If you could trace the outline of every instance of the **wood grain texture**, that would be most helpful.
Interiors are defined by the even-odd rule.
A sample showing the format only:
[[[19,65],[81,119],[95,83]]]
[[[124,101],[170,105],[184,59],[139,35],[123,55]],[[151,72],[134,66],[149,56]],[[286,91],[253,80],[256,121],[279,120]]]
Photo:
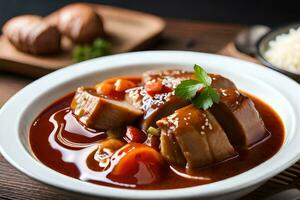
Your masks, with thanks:
[[[217,53],[233,39],[238,32],[244,28],[244,26],[237,25],[209,23],[174,20],[168,19],[166,29],[157,43],[147,48],[150,50],[159,50],[163,49],[172,50],[181,50],[200,51],[212,53]],[[85,200],[102,199],[104,198],[97,198],[66,191],[44,184],[32,179],[18,171],[11,165],[0,155],[0,199],[14,200],[31,199],[37,200],[60,199],[67,200],[80,199]],[[0,72],[0,105],[4,103],[8,98],[34,79],[6,73]],[[282,187],[282,186],[272,182],[268,182],[258,190],[243,198],[244,200],[261,199],[266,196],[266,194],[272,193]]]
[[[234,46],[234,42],[231,42],[227,44],[224,48],[219,51],[220,54],[233,57],[237,58],[251,62],[258,63],[260,63],[259,60],[254,57],[248,55],[243,53],[236,49],[235,44]]]
[[[111,43],[112,53],[121,53],[136,50],[138,50],[156,39],[162,32],[165,26],[165,22],[160,18],[156,16],[148,14],[110,6],[90,4],[95,10],[98,13],[102,16],[107,37],[106,39]],[[74,45],[67,38],[63,38],[62,45],[63,50],[59,54],[44,56],[36,56],[21,52],[15,49],[13,45],[12,46],[5,36],[0,36],[0,69],[12,72],[16,72],[21,74],[30,75],[33,77],[45,75],[45,74],[73,63],[72,56],[72,50]],[[56,15],[55,11],[52,15]]]
[[[12,96],[19,90],[29,83],[32,82],[32,79],[24,77],[18,77],[12,74],[6,73],[0,71],[0,107]]]

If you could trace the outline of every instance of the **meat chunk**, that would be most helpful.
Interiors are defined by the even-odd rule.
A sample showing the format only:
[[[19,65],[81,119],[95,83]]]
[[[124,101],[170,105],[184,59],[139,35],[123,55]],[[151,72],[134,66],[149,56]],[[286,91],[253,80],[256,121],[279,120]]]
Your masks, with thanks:
[[[135,121],[135,120],[144,113],[142,111],[127,103],[128,102],[119,101],[108,99],[103,98],[97,95],[93,89],[87,89],[80,86],[77,91],[73,100],[71,104],[71,108],[81,123],[89,127],[107,130],[110,129],[125,126]]]
[[[160,150],[162,155],[168,162],[178,164],[176,165],[184,166],[186,162],[186,161],[180,148],[173,134],[167,131],[163,131],[161,134],[160,139]]]
[[[192,168],[201,167],[230,158],[230,157],[235,156],[235,152],[222,128],[211,113],[197,108],[192,105],[187,106],[177,110],[171,115],[162,119],[157,122],[158,127],[161,129],[161,139],[169,135],[173,135],[176,141],[172,141],[178,144],[186,161],[186,168]],[[169,159],[175,156],[174,152],[166,151],[161,151],[163,157],[169,161],[179,165],[182,164],[175,160]],[[160,148],[165,149],[166,144],[162,143]],[[171,155],[165,154],[170,153]]]
[[[144,73],[143,72],[142,78],[142,82],[145,83],[155,80],[156,80],[160,79],[165,81],[164,85],[165,84],[168,84],[168,86],[173,87],[175,88],[180,82],[180,81],[185,79],[189,79],[194,76],[192,72],[190,72],[182,70],[151,70]]]
[[[219,75],[215,75],[211,74],[212,80],[212,85],[219,93],[221,97],[219,104],[215,104],[211,109],[211,111],[222,126],[229,138],[231,143],[236,146],[244,148],[249,148],[267,136],[264,124],[251,99],[244,95],[239,92],[236,87],[234,83],[230,80],[224,77]]]
[[[238,146],[245,148],[249,148],[259,141],[266,137],[267,135],[264,124],[262,120],[251,99],[247,97],[240,93],[237,89],[231,88],[225,89],[221,88],[218,90],[221,98],[219,104],[215,104],[211,109],[211,111],[222,126],[227,134],[230,140],[233,145]]]
[[[142,81],[145,86],[133,88],[126,91],[126,95],[125,97],[126,101],[138,108],[144,111],[144,118],[141,123],[141,127],[143,130],[147,130],[149,126],[156,126],[156,121],[160,119],[173,113],[177,109],[185,106],[189,103],[181,98],[174,95],[174,88],[183,80],[188,78],[192,75],[191,73],[179,70],[166,70],[162,71],[149,71],[143,74],[143,78]],[[144,88],[147,88],[147,84],[160,81],[162,83],[161,91],[155,91],[155,95],[150,93]]]
[[[187,106],[188,102],[179,97],[174,95],[174,90],[177,86],[182,80],[191,79],[195,79],[194,73],[181,70],[152,70],[144,73],[142,77],[142,81],[145,85],[153,83],[161,82],[164,88],[168,88],[163,91],[154,95],[148,94],[144,87],[140,87],[129,90],[126,96],[127,101],[137,107],[144,111],[144,119],[142,122],[142,129],[146,131],[149,126],[155,126],[156,121],[160,119],[173,113],[177,109]],[[229,80],[219,75],[215,75],[211,74],[213,80],[212,85],[216,87],[226,86],[227,87],[235,87],[235,85]]]
[[[145,131],[151,126],[156,126],[156,121],[162,118],[171,114],[177,109],[182,107],[188,104],[188,102],[172,94],[170,93],[172,92],[166,93],[157,94],[153,96],[152,96],[148,94],[147,93],[143,87],[138,87],[126,91],[125,100],[137,108],[143,110],[144,114],[143,121],[142,119],[141,125],[141,129]]]
[[[141,124],[142,129],[146,131],[149,126],[155,126],[156,121],[160,119],[173,113],[177,109],[187,106],[188,102],[179,97],[175,96],[173,91],[182,80],[189,79],[195,79],[194,73],[181,70],[152,70],[144,73],[142,77],[142,81],[146,87],[139,87],[131,89],[127,91],[126,100],[131,104],[140,109],[144,110],[144,118]],[[219,75],[209,74],[212,78],[212,86],[217,88],[222,87],[235,87],[233,82]],[[148,83],[149,84],[159,82],[163,83],[162,84],[161,90],[166,89],[153,95],[150,94],[146,91]]]
[[[152,70],[144,73],[142,77],[143,77],[141,82],[146,83],[150,81],[161,79],[165,85],[167,85],[172,88],[175,89],[178,84],[183,80],[188,79],[196,79],[194,73],[185,71],[183,70]],[[236,88],[235,84],[230,80],[220,75],[216,74],[209,74],[209,75],[212,79],[212,87],[215,88],[224,88],[222,89],[231,88]]]
[[[231,88],[235,88],[236,90],[236,87],[234,83],[230,80],[220,75],[214,74],[210,74],[208,75],[212,78],[212,82],[211,86],[214,88],[218,89],[222,88],[224,89]]]
[[[172,113],[177,109],[182,107],[188,104],[189,103],[182,99],[175,96],[171,96],[166,98],[165,97],[161,98],[159,94],[158,97],[152,99],[147,99],[145,104],[149,105],[148,106],[145,113],[143,122],[142,123],[142,129],[147,130],[149,126],[155,126],[157,120],[161,119],[163,117],[167,116]]]

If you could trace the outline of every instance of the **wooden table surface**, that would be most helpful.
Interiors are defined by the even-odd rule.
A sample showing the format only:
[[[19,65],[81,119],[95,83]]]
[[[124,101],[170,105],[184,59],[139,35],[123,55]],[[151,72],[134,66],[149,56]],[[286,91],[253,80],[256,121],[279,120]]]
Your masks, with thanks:
[[[148,48],[151,50],[159,50],[163,49],[174,50],[180,50],[201,51],[211,53],[216,53],[221,50],[224,46],[234,38],[237,33],[245,27],[240,25],[222,24],[173,20],[167,19],[167,26],[161,38],[155,44]],[[67,199],[99,199],[101,198],[90,197],[58,189],[41,183],[28,177],[17,170],[11,165],[0,155],[0,199]],[[7,100],[19,90],[34,80],[33,78],[24,77],[0,71],[0,106],[4,104]],[[243,199],[252,199],[250,196]]]

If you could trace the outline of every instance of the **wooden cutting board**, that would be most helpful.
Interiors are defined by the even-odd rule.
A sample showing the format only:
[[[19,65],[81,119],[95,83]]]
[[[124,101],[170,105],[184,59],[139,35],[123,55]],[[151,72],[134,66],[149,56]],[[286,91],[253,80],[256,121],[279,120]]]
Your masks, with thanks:
[[[162,32],[165,26],[165,22],[160,18],[156,16],[140,12],[110,6],[95,4],[91,4],[96,11],[102,16],[106,32],[108,36],[108,39],[112,45],[112,53],[119,53],[142,49],[157,38]],[[5,37],[0,36],[0,70],[3,70],[28,75],[34,77],[38,77],[73,63],[71,56],[70,42],[65,38],[63,38],[63,52],[56,55],[48,56],[35,56],[18,51],[11,45]]]
[[[250,56],[239,51],[235,46],[234,42],[229,42],[225,47],[221,49],[218,53],[224,55],[233,57],[248,61],[256,63],[260,63],[259,60],[254,57]]]

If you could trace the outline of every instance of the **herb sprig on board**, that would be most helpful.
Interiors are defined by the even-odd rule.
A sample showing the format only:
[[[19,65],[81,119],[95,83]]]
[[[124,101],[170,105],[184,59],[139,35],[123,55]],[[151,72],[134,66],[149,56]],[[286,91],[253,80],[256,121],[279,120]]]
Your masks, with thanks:
[[[211,86],[212,80],[211,78],[203,68],[196,64],[194,66],[194,74],[196,78],[196,80],[188,79],[190,80],[184,80],[176,87],[175,91],[175,95],[191,101],[196,107],[206,110],[211,107],[214,103],[219,103],[220,97],[217,91]]]
[[[103,39],[99,38],[96,39],[92,42],[94,43],[88,44],[78,45],[74,48],[73,53],[73,60],[77,62],[79,62],[90,59],[98,57],[105,56],[111,54],[111,46],[109,42]]]

